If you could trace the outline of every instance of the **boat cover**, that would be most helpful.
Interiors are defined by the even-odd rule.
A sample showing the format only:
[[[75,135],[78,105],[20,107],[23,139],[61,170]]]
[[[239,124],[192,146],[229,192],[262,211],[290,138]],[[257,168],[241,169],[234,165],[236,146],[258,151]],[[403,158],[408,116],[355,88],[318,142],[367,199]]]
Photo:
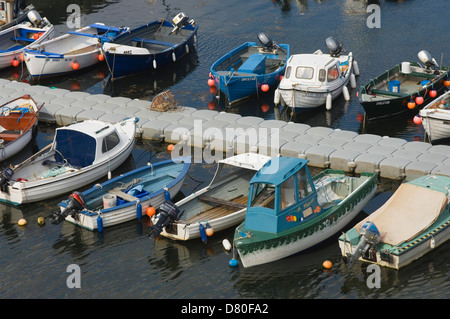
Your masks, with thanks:
[[[446,206],[448,201],[446,194],[441,192],[406,183],[403,183],[385,204],[354,227],[359,231],[365,221],[372,221],[381,233],[381,242],[393,245],[397,245],[405,241],[409,241],[432,224],[438,218],[440,214]]]

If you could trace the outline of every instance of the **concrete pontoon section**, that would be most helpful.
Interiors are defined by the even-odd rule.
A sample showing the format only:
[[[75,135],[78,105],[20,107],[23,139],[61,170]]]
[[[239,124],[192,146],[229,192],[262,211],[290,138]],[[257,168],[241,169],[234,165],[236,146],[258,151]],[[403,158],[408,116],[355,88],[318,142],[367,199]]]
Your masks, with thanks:
[[[134,116],[139,118],[137,134],[144,139],[176,144],[180,147],[200,148],[217,153],[236,154],[244,152],[253,151],[272,156],[287,156],[309,159],[309,166],[343,170],[349,173],[376,172],[382,177],[390,179],[400,179],[428,174],[450,175],[450,145],[434,145],[424,142],[409,142],[404,139],[370,134],[358,134],[351,131],[321,127],[312,127],[306,124],[289,122],[215,111],[207,109],[201,110],[190,107],[179,106],[174,110],[163,112],[150,110],[151,101],[74,91],[0,79],[0,105],[26,94],[31,95],[39,105],[44,104],[39,115],[39,121],[53,123],[61,126],[88,119],[95,119],[115,123],[125,118]]]

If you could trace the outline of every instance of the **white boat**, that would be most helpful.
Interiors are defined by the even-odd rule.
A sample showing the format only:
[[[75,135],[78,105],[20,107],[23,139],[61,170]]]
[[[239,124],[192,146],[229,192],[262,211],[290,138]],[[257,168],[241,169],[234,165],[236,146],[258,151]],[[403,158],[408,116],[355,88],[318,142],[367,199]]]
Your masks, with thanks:
[[[68,199],[59,203],[60,211],[52,215],[52,222],[57,225],[64,220],[93,231],[97,229],[100,233],[104,228],[140,218],[144,215],[149,207],[154,207],[154,212],[167,200],[174,197],[179,191],[190,167],[190,158],[183,162],[170,159],[138,168],[100,184],[96,184],[91,188],[81,193],[77,192],[72,193]]]
[[[0,201],[16,205],[39,201],[71,192],[74,188],[84,186],[108,174],[124,162],[130,154],[134,145],[137,118],[129,118],[114,124],[104,122],[96,120],[89,120],[63,127],[57,128],[53,142],[20,164],[4,169],[0,174]]]
[[[449,196],[450,178],[446,176],[426,175],[405,183],[401,184],[395,193],[378,209],[339,237],[338,242],[344,260],[348,265],[353,266],[358,261],[373,263],[390,268],[399,269],[430,252],[450,239],[450,217]]]
[[[215,174],[208,186],[198,191],[175,203],[175,209],[178,213],[177,216],[170,214],[161,213],[152,217],[153,225],[151,232],[151,237],[155,238],[160,234],[165,237],[178,240],[189,240],[201,237],[205,242],[208,227],[215,232],[235,226],[244,220],[248,196],[249,182],[253,176],[271,157],[254,153],[244,153],[224,159],[219,161]]]
[[[41,18],[37,11],[33,10],[28,13],[28,20],[21,23],[0,31],[0,69],[12,66],[18,66],[22,60],[21,57],[23,50],[31,44],[41,43],[54,36],[54,26],[45,18]]]
[[[33,129],[37,126],[38,120],[38,113],[42,105],[38,108],[36,102],[28,95],[24,95],[0,106],[0,161],[7,159],[21,151],[31,140],[33,136]]]
[[[292,108],[293,112],[298,112],[315,108],[325,104],[327,109],[331,109],[333,100],[343,93],[346,100],[350,99],[347,85],[351,82],[352,87],[356,87],[355,76],[359,74],[352,53],[342,54],[342,44],[337,44],[335,40],[331,37],[326,39],[326,44],[331,54],[324,54],[320,49],[311,54],[301,54],[291,55],[287,62],[286,71],[284,76],[275,92],[274,101],[276,105],[280,104]]]
[[[119,28],[111,26],[107,26],[101,23],[96,23],[75,31],[68,31],[68,33],[56,38],[37,44],[31,45],[24,50],[24,57],[27,68],[31,77],[45,77],[56,76],[87,68],[104,60],[102,49],[102,44],[124,32],[128,28]]]
[[[448,91],[427,105],[419,112],[419,116],[424,129],[431,143],[441,139],[450,138],[450,91]]]

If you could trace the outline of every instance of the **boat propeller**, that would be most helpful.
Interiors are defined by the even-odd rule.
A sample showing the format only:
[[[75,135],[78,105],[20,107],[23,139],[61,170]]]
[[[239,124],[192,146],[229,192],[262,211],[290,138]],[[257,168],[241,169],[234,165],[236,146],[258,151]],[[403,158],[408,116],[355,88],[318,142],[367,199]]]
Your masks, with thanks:
[[[66,208],[62,211],[58,211],[54,213],[51,217],[51,222],[54,224],[58,224],[65,220],[66,217],[70,214],[72,218],[77,219],[77,215],[84,209],[85,205],[85,199],[83,194],[79,192],[76,191],[71,194],[68,199],[69,202]]]
[[[6,192],[7,190],[7,185],[14,173],[14,171],[11,167],[7,167],[2,171],[0,173],[0,187],[1,191]]]
[[[360,256],[369,257],[370,250],[376,246],[380,241],[380,233],[379,231],[373,222],[367,221],[363,225],[360,229],[360,240],[354,252],[352,253],[347,253],[347,256],[343,257],[344,262],[349,266],[353,266],[354,262],[359,259]]]
[[[149,237],[156,238],[160,234],[164,227],[168,227],[175,221],[179,220],[182,215],[184,211],[181,212],[177,206],[171,201],[167,201],[160,206],[160,210],[157,223],[153,226],[150,227]]]

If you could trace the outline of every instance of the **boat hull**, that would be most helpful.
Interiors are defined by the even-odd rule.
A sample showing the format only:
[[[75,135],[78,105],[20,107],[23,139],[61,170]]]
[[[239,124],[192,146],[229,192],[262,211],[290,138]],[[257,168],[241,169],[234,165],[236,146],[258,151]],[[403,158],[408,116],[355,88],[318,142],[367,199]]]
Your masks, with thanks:
[[[314,222],[307,225],[303,224],[278,234],[251,231],[249,236],[242,224],[236,229],[234,237],[235,244],[244,267],[250,267],[275,261],[304,251],[326,240],[337,233],[351,221],[359,213],[375,194],[377,190],[377,180],[376,175],[371,174],[367,181],[361,185],[359,191],[355,191],[335,207],[329,209],[329,211],[315,218]]]
[[[450,92],[447,92],[426,106],[419,113],[422,120],[422,125],[430,141],[433,142],[443,139],[450,138],[450,109],[446,108],[443,109],[435,106],[445,99],[450,105]]]

